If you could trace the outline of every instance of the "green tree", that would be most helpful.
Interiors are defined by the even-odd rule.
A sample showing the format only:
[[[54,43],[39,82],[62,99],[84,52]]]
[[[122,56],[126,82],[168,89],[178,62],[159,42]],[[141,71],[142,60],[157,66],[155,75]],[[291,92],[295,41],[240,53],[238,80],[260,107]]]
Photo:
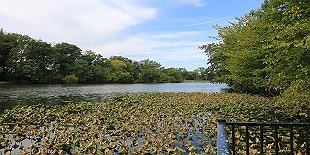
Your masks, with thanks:
[[[109,62],[109,66],[106,71],[106,73],[107,79],[109,83],[133,83],[134,81],[133,77],[133,73],[134,75],[133,68],[134,70],[132,60],[129,59],[124,57],[118,56],[114,56],[110,58],[108,62]]]
[[[94,75],[94,71],[95,63],[97,59],[98,55],[97,55],[92,51],[85,51],[85,52],[80,58],[75,61],[73,69],[75,73],[75,75],[79,78],[79,82],[84,83],[92,83],[93,81]]]
[[[39,71],[44,64],[42,63],[44,62],[39,60],[42,58],[40,53],[35,54],[37,51],[41,53],[40,49],[46,45],[44,42],[37,41],[29,37],[29,36],[12,33],[7,35],[14,40],[14,44],[13,48],[10,49],[10,55],[6,62],[6,72],[7,70],[8,81],[22,83],[39,83],[39,82],[43,83],[43,79],[41,79],[45,76],[37,76],[44,73]]]
[[[162,69],[160,64],[154,61],[147,59],[145,60],[143,60],[140,62],[141,66],[141,71],[139,81],[143,83],[155,83],[160,81],[160,77]]]
[[[80,48],[75,45],[70,44],[66,43],[59,43],[54,46],[53,47],[53,53],[54,51],[53,58],[53,66],[51,66],[51,68],[53,72],[53,77],[54,81],[59,82],[65,77],[69,75],[74,73],[74,65],[76,61],[80,59],[82,55],[81,50]]]
[[[209,64],[208,71],[213,73],[217,82],[223,82],[240,89],[256,93],[262,93],[272,95],[278,94],[282,92],[291,85],[291,83],[300,79],[309,78],[310,65],[309,58],[310,53],[309,48],[309,43],[310,23],[309,19],[310,9],[310,1],[269,0],[266,0],[259,10],[253,11],[241,18],[237,18],[237,22],[231,23],[227,26],[223,27],[217,27],[218,33],[218,43],[208,44],[201,47],[209,57]]]
[[[75,74],[72,74],[68,75],[62,79],[65,84],[74,84],[78,82],[79,81],[78,77],[75,76]]]
[[[183,82],[184,80],[182,75],[182,71],[179,69],[173,68],[169,68],[167,69],[163,69],[162,73],[160,77],[160,82],[164,82],[175,83]]]
[[[198,76],[197,71],[193,71],[189,72],[184,69],[170,68],[166,69],[159,64],[157,61],[145,60],[139,62],[120,56],[114,56],[108,59],[92,51],[86,51],[82,53],[80,48],[75,45],[66,43],[58,43],[54,45],[40,40],[34,39],[28,36],[14,33],[7,33],[0,29],[0,80],[8,81],[18,83],[101,83],[138,83],[175,82],[182,82],[186,76],[186,80],[197,80]]]
[[[9,62],[12,56],[12,51],[11,51],[16,45],[16,39],[10,35],[4,32],[3,29],[0,29],[0,81],[8,81],[8,73],[9,71],[8,60]]]
[[[203,81],[207,79],[207,69],[203,67],[200,67],[194,70],[194,71],[196,74],[196,80],[199,81]]]
[[[140,81],[140,77],[142,70],[142,64],[136,61],[133,61],[133,73],[134,83],[139,83]]]
[[[92,82],[97,83],[106,83],[108,82],[107,77],[108,74],[106,70],[108,70],[109,63],[107,58],[103,58],[101,55],[97,55],[96,59],[94,63],[93,70],[93,75]]]
[[[27,45],[27,46],[24,51],[26,58],[25,62],[26,61],[28,61],[29,64],[31,61],[31,65],[34,69],[34,72],[36,73],[33,73],[31,83],[49,83],[51,82],[48,76],[50,72],[50,66],[52,66],[52,60],[51,62],[52,57],[51,56],[53,51],[52,50],[51,44],[44,42],[40,40],[31,40]]]
[[[197,79],[197,73],[194,71],[187,71],[187,70],[183,68],[179,69],[181,70],[183,78],[184,78],[184,80],[192,81],[196,81]]]

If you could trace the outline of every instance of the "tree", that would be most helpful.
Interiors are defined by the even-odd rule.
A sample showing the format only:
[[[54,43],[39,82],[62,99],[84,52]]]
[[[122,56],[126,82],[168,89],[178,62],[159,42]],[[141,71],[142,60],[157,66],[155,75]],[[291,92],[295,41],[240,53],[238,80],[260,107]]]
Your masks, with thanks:
[[[218,33],[218,38],[219,42],[202,46],[201,47],[209,57],[209,64],[208,71],[213,73],[217,82],[223,82],[246,91],[257,93],[262,93],[272,95],[278,94],[282,92],[291,85],[291,83],[300,79],[309,78],[310,64],[309,60],[310,58],[309,43],[310,23],[309,19],[310,9],[310,1],[266,0],[259,10],[253,11],[241,18],[237,18],[235,23],[231,23],[227,26],[223,27],[217,27]]]
[[[263,3],[262,10],[259,15],[261,23],[266,23],[260,27],[269,30],[264,39],[266,40],[267,44],[263,46],[264,50],[268,52],[265,60],[266,68],[265,68],[268,73],[268,83],[269,89],[272,89],[281,92],[287,88],[295,81],[309,79],[310,64],[309,60],[310,56],[309,40],[310,36],[310,1],[293,1],[283,0],[277,1],[274,0]]]
[[[199,68],[198,70],[189,72],[184,69],[170,68],[166,69],[159,64],[158,62],[146,59],[139,62],[120,56],[114,56],[107,59],[92,51],[86,51],[82,53],[81,49],[75,45],[63,42],[55,44],[48,43],[41,40],[34,39],[28,36],[14,33],[7,33],[0,29],[0,80],[16,83],[39,83],[43,84],[50,83],[56,84],[63,83],[146,83],[169,82],[182,82],[185,78],[188,80],[197,80],[198,78],[205,79],[205,68]]]
[[[50,79],[48,77],[50,70],[50,66],[52,66],[52,60],[51,62],[52,56],[52,52],[51,44],[44,42],[40,40],[30,40],[32,41],[28,42],[27,46],[24,51],[26,59],[25,61],[33,67],[35,73],[33,73],[31,83],[50,83]]]
[[[98,54],[95,61],[94,62],[93,71],[93,75],[92,82],[95,83],[106,83],[108,82],[107,78],[107,74],[108,74],[106,71],[108,67],[108,60],[107,58],[103,58],[102,56]]]
[[[142,64],[136,61],[133,61],[133,65],[132,63],[133,67],[133,75],[134,83],[139,83],[140,81],[140,77],[142,70]]]
[[[74,73],[74,65],[77,60],[81,58],[82,54],[81,53],[81,49],[75,45],[70,44],[66,43],[57,43],[53,48],[53,53],[54,51],[53,58],[53,66],[51,66],[52,71],[55,72],[53,74],[54,81],[62,81],[60,80],[67,76]]]
[[[183,80],[182,71],[179,69],[173,68],[169,68],[167,69],[163,69],[162,73],[160,77],[160,82],[164,82],[175,83],[183,82],[184,78]]]
[[[160,81],[161,69],[162,71],[161,65],[158,63],[154,61],[147,59],[145,60],[143,60],[140,62],[141,66],[141,71],[139,81],[143,83],[155,83]]]
[[[109,62],[109,66],[106,71],[106,75],[109,83],[132,83],[134,82],[133,75],[134,74],[133,69],[133,65],[132,60],[129,59],[124,57],[118,56],[113,56],[115,57],[111,57],[108,62]]]
[[[8,77],[8,64],[7,64],[10,59],[11,59],[12,55],[12,51],[11,51],[16,45],[16,39],[11,36],[3,31],[3,29],[1,29],[0,32],[0,81],[2,80],[6,81],[9,80]]]
[[[85,51],[85,53],[80,57],[81,58],[76,60],[73,66],[73,69],[75,74],[78,78],[80,83],[92,83],[93,78],[94,74],[94,66],[98,56],[92,51]]]
[[[78,82],[79,81],[78,77],[75,76],[75,74],[72,74],[68,75],[62,79],[65,84],[74,84]]]
[[[203,81],[207,79],[207,69],[203,67],[200,67],[194,70],[194,71],[196,74],[196,80],[201,81]]]
[[[185,80],[192,81],[196,81],[197,79],[197,73],[194,71],[188,71],[184,68],[181,68],[180,71],[182,72],[182,76],[184,79]]]
[[[6,61],[6,65],[5,69],[7,77],[7,80],[11,82],[25,83],[29,83],[34,82],[39,80],[36,76],[37,71],[36,62],[31,56],[31,50],[33,43],[34,45],[35,40],[26,35],[23,35],[12,33],[6,35],[13,40],[13,46],[10,50],[9,58]]]

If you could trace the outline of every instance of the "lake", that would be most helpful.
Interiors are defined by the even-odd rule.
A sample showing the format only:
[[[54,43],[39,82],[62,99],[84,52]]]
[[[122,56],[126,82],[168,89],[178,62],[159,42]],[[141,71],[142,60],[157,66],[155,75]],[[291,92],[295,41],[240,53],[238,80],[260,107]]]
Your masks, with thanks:
[[[114,95],[128,93],[139,93],[162,92],[208,92],[212,93],[215,92],[219,92],[228,87],[224,84],[215,84],[204,82],[199,83],[174,83],[152,84],[113,84],[91,85],[8,85],[6,84],[0,85],[0,114],[6,109],[10,109],[15,106],[20,105],[46,104],[49,105],[60,105],[69,103],[90,102],[94,103],[103,101],[106,98]]]

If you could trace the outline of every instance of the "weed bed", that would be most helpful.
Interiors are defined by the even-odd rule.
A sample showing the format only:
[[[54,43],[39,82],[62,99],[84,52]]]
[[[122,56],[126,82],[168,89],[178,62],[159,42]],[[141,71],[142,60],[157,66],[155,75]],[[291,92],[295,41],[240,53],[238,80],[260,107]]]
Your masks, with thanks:
[[[218,118],[225,118],[230,121],[294,121],[304,122],[309,121],[309,116],[297,114],[296,109],[289,113],[285,105],[279,105],[275,104],[274,100],[262,97],[243,94],[221,93],[155,93],[151,94],[127,95],[119,96],[108,99],[103,103],[97,104],[84,103],[76,104],[70,104],[63,106],[47,106],[41,105],[22,107],[17,107],[2,114],[0,118],[1,125],[0,128],[0,146],[1,152],[8,153],[57,154],[171,154],[216,154],[216,122]],[[3,125],[8,122],[14,122],[18,125],[7,124]],[[285,113],[280,112],[285,109]]]

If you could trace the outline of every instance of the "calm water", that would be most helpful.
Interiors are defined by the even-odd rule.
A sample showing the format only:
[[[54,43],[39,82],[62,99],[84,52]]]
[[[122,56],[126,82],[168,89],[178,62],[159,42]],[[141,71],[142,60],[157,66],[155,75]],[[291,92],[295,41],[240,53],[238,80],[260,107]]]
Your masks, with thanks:
[[[118,94],[127,93],[134,93],[157,92],[220,92],[227,87],[223,84],[201,83],[170,83],[166,84],[116,84],[94,85],[0,85],[0,114],[6,109],[10,109],[15,106],[19,105],[44,104],[50,104],[50,105],[82,102],[86,101],[95,103],[103,100],[107,97]]]

